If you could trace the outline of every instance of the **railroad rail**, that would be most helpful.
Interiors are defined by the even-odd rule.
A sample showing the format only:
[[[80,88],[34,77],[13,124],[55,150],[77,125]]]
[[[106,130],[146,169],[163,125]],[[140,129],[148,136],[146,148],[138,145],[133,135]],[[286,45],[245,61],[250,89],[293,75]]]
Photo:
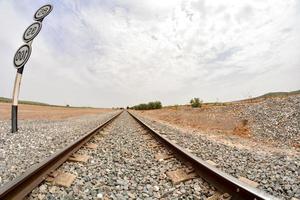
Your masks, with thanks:
[[[146,123],[134,114],[132,112],[128,112],[136,121],[144,127],[160,142],[174,153],[177,158],[181,160],[190,164],[198,175],[213,186],[220,192],[227,193],[231,195],[231,199],[236,200],[259,200],[263,199],[268,200],[273,200],[277,198],[268,194],[263,191],[253,187],[245,183],[230,175],[223,172],[215,167],[208,164],[204,161],[192,154],[186,150],[165,137],[157,131],[152,128]]]
[[[74,153],[79,149],[92,138],[95,134],[106,126],[110,123],[122,113],[122,111],[113,116],[109,119],[97,127],[81,137],[74,142],[58,152],[42,161],[42,162],[28,169],[24,174],[10,182],[0,188],[0,200],[5,199],[3,200],[10,199],[23,199],[28,194],[36,187],[47,178],[49,174],[50,174],[62,164]]]
[[[162,144],[173,152],[178,159],[191,166],[199,176],[216,188],[219,192],[228,193],[233,200],[239,199],[248,200],[259,200],[261,199],[272,200],[277,198],[270,195],[259,189],[252,187],[230,175],[223,172],[207,163],[170,140],[152,128],[138,116],[132,112],[128,112],[133,118],[147,130]],[[97,132],[101,130],[109,124],[123,112],[119,112],[103,123],[63,149],[36,165],[30,168],[24,174],[3,186],[0,190],[0,199],[22,199],[41,183],[53,172],[60,166],[74,153],[92,138]]]

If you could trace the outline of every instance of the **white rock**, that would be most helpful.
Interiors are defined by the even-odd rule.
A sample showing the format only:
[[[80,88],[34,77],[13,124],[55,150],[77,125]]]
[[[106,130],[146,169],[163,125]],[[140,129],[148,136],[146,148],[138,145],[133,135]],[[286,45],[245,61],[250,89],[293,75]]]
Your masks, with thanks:
[[[154,191],[157,191],[155,192],[159,191],[160,187],[159,189],[159,186],[155,186],[153,187]]]
[[[103,199],[103,194],[102,193],[98,193],[97,195],[97,199]]]

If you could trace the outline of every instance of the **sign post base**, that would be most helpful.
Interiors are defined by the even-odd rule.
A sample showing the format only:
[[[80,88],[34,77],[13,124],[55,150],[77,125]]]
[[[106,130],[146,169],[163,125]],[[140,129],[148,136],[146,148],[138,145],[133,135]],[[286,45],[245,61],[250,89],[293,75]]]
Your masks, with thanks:
[[[14,105],[12,105],[11,114],[12,114],[11,117],[12,115],[11,121],[12,119],[11,123],[12,121],[12,128],[11,132],[13,133],[18,131],[17,117],[18,111],[18,106]]]

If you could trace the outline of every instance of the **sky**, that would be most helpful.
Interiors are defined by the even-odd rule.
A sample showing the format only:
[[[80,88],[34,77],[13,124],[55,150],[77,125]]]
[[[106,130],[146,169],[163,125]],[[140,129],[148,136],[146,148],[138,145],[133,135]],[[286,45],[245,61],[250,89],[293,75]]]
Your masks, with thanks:
[[[23,44],[22,35],[26,28],[34,22],[33,15],[40,6],[50,3],[55,7],[45,19],[40,34],[33,40],[31,56],[24,69],[19,99],[31,100],[61,105],[107,107],[130,106],[159,99],[163,105],[186,104],[192,97],[198,97],[206,102],[237,100],[276,91],[290,91],[300,89],[300,0],[154,0],[66,0],[62,1],[8,0],[0,0],[0,96],[11,97],[16,71],[13,65],[13,57],[16,50]]]

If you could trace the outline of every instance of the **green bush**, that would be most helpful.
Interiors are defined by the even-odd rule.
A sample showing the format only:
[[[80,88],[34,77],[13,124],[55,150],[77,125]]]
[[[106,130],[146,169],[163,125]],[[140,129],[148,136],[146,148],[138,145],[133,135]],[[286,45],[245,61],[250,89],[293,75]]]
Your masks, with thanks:
[[[190,103],[193,108],[201,107],[203,102],[203,101],[198,98],[194,98],[190,100]]]
[[[142,103],[144,104],[141,104],[131,107],[131,109],[140,110],[145,110],[158,109],[162,108],[162,105],[160,101],[157,101],[153,102],[149,102],[148,104]]]

